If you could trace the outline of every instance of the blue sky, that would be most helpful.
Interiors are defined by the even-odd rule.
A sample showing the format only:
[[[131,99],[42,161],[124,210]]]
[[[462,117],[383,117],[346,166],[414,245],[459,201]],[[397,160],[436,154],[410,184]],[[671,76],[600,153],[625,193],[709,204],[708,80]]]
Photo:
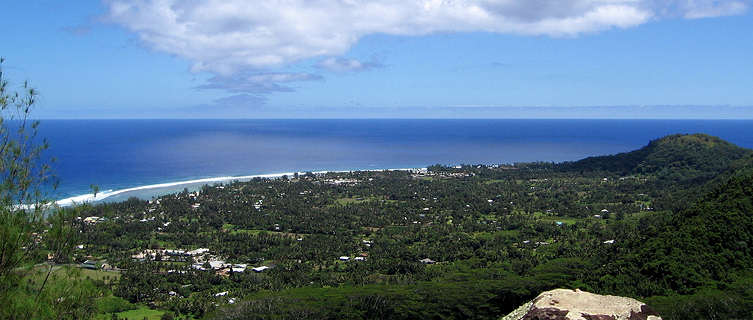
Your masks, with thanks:
[[[568,118],[753,118],[753,19],[748,1],[656,0],[572,0],[391,1],[338,0],[334,1],[166,1],[26,1],[6,2],[0,26],[4,32],[0,53],[5,58],[4,71],[16,85],[27,79],[43,93],[36,115],[42,118]]]

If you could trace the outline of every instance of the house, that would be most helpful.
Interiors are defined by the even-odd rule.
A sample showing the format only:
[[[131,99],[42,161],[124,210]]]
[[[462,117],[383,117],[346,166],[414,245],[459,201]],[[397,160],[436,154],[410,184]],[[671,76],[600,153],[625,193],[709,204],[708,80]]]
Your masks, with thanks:
[[[428,258],[425,258],[418,261],[424,264],[434,264],[437,262],[433,260]]]
[[[140,252],[142,253],[135,254],[130,257],[134,260],[140,261],[144,261],[146,258],[146,254],[144,252]]]
[[[350,259],[350,257],[346,256],[340,256],[339,259],[341,261],[349,261]]]
[[[223,291],[225,292],[220,292],[215,294],[214,296],[217,297],[224,296],[228,295],[229,292],[227,291]]]
[[[365,257],[358,256],[360,257],[356,257],[355,256],[354,261],[365,261]]]
[[[255,272],[258,273],[259,273],[264,271],[270,268],[267,266],[262,266],[260,267],[256,267],[251,269]]]
[[[183,250],[178,250],[166,249],[168,250],[164,250],[164,254],[170,256],[185,256],[186,254],[187,253]]]
[[[606,244],[614,244],[615,242],[615,240],[611,239],[613,240],[607,240],[602,243]]]
[[[85,218],[83,221],[88,224],[97,224],[95,223],[106,221],[106,218],[102,217],[95,216],[92,216]]]
[[[226,268],[227,266],[227,265],[224,261],[220,260],[214,260],[208,262],[211,268],[216,270]]]
[[[247,268],[247,264],[233,264],[231,268],[231,272],[236,272],[241,273],[245,272],[246,268]]]
[[[198,248],[198,249],[190,251],[187,252],[187,255],[192,256],[199,256],[204,254],[209,253],[210,250],[206,248]]]

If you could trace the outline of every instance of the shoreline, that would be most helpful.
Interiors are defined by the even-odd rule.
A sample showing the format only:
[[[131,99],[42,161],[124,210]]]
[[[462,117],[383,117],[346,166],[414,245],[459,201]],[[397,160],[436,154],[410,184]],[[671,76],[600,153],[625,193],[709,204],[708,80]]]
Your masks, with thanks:
[[[369,169],[339,170],[327,170],[315,171],[274,173],[250,175],[238,176],[223,176],[197,179],[169,182],[133,187],[115,190],[110,189],[98,192],[96,196],[92,193],[83,194],[66,198],[55,200],[55,204],[62,207],[73,206],[86,203],[96,203],[112,197],[138,191],[153,190],[195,185],[199,186],[210,185],[215,185],[220,183],[238,181],[242,182],[251,180],[257,178],[264,178],[271,179],[280,178],[284,176],[292,176],[297,173],[301,175],[310,172],[317,175],[331,173],[341,173],[361,171],[406,171],[426,168],[388,168],[386,169]],[[171,191],[165,194],[175,193]]]

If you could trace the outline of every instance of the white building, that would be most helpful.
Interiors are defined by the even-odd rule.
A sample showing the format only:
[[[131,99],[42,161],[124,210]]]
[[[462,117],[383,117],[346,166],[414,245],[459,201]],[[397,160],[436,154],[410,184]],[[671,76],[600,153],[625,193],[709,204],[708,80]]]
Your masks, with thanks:
[[[236,264],[231,267],[231,271],[233,272],[244,273],[247,267],[247,264]]]
[[[259,273],[264,271],[270,268],[267,266],[260,266],[262,267],[258,267],[252,268],[253,271]]]

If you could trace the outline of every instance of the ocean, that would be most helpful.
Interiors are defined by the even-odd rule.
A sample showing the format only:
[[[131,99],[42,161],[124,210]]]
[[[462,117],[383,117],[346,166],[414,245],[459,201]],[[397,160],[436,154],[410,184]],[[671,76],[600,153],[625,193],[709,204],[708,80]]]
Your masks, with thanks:
[[[634,150],[647,144],[650,140],[674,133],[705,133],[717,136],[743,147],[753,148],[753,120],[482,120],[41,120],[40,135],[48,139],[50,146],[47,155],[56,157],[53,169],[60,182],[58,189],[51,193],[51,197],[67,204],[92,198],[90,185],[97,185],[101,191],[96,200],[117,201],[133,196],[148,199],[157,195],[196,187],[209,182],[216,183],[256,175],[271,175],[294,172],[318,171],[366,170],[425,167],[434,164],[493,164],[538,161],[565,161]]]

